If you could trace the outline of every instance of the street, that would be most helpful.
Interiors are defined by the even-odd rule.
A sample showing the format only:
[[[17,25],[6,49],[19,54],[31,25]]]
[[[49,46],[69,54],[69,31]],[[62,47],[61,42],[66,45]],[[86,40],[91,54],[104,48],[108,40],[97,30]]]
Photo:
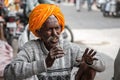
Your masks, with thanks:
[[[80,12],[77,12],[74,5],[72,4],[65,3],[61,3],[60,6],[62,11],[65,16],[66,24],[69,25],[72,30],[74,35],[74,39],[75,43],[79,44],[83,49],[83,51],[85,47],[95,48],[94,49],[101,53],[100,55],[102,56],[104,60],[106,65],[106,69],[105,71],[101,73],[97,73],[95,80],[111,80],[112,76],[113,78],[114,70],[114,60],[117,54],[118,50],[120,46],[119,41],[120,43],[120,18],[107,17],[103,17],[102,12],[99,11],[95,6],[94,4],[93,9],[92,11],[87,11],[86,5],[83,6]]]
[[[74,37],[74,42],[80,45],[83,50],[87,47],[93,48],[94,49],[98,51],[99,53],[103,58],[105,62],[106,68],[106,70],[105,71],[101,73],[97,73],[95,80],[111,80],[112,76],[113,78],[114,70],[114,60],[117,54],[118,50],[120,47],[120,18],[107,17],[103,17],[102,13],[94,6],[92,11],[88,11],[85,4],[84,6],[83,6],[80,12],[77,12],[74,5],[72,4],[65,3],[61,3],[59,6],[61,7],[61,11],[62,10],[65,17],[66,22],[65,24],[69,26],[72,29]],[[17,52],[17,48],[16,44],[17,42],[16,40],[14,44],[13,42],[15,52]]]

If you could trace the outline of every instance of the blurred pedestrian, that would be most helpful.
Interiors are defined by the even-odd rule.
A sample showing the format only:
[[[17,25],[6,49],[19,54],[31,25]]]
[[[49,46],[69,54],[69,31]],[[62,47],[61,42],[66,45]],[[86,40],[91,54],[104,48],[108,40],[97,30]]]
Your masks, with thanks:
[[[0,23],[0,80],[2,77],[3,79],[4,69],[6,66],[6,65],[10,63],[12,58],[13,58],[13,50],[11,46],[10,46],[6,40],[4,33],[5,35],[3,27],[4,29],[4,26],[1,26],[3,23]],[[0,22],[2,22],[1,16],[0,18]],[[7,33],[6,32],[6,34],[7,34]]]
[[[0,0],[0,16],[1,16],[5,17],[7,13],[7,9],[8,5],[9,5],[8,0]]]
[[[36,6],[39,4],[38,0],[26,0],[26,11],[25,9],[26,12],[25,13],[27,17],[28,17],[30,13],[34,8]]]
[[[51,0],[39,0],[37,1],[41,4],[55,4],[55,1]]]
[[[9,0],[0,0],[0,3],[3,4],[4,7],[8,7],[9,5]]]
[[[87,0],[87,3],[88,11],[91,11],[92,10],[92,6],[94,2],[94,0]]]
[[[78,13],[82,8],[82,7],[84,4],[84,0],[76,0],[75,3],[76,9]]]
[[[80,1],[82,0],[76,0],[76,10],[79,12],[81,8],[81,2]]]
[[[34,8],[30,14],[29,19],[29,30],[39,39],[31,40],[24,44],[22,48],[14,59],[5,69],[5,80],[70,80],[71,71],[74,66],[78,67],[78,70],[75,75],[74,79],[77,80],[93,80],[95,77],[96,72],[101,72],[105,70],[105,65],[102,59],[102,57],[98,56],[98,55],[96,51],[92,49],[86,48],[85,52],[82,53],[81,50],[80,46],[74,43],[72,43],[61,38],[61,32],[64,30],[65,22],[64,16],[61,11],[59,7],[53,4],[40,4]]]

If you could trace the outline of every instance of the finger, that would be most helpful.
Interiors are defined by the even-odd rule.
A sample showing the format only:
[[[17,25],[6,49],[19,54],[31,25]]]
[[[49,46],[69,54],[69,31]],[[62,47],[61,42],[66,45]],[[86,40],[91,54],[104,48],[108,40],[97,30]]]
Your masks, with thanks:
[[[88,55],[92,55],[90,54],[95,50],[91,49],[88,53]]]
[[[88,50],[90,49],[86,48],[84,53],[83,56],[85,56],[88,52]]]
[[[59,58],[64,56],[64,54],[52,54],[50,55],[52,59],[55,58],[53,59]]]
[[[55,47],[50,50],[50,54],[55,54],[59,51],[61,51],[63,50],[59,48],[59,49],[56,47]]]
[[[50,56],[53,58],[57,56],[55,55],[62,54],[64,55],[64,52],[61,48],[60,50],[58,49],[53,48],[56,50],[51,50],[50,52]]]
[[[79,57],[75,59],[77,60],[75,61],[80,62],[81,60],[81,58]]]
[[[55,47],[54,46],[53,51],[55,51],[55,52],[59,50],[64,50],[60,47]]]
[[[56,54],[65,54],[63,50],[59,50],[57,51],[53,52]]]
[[[57,57],[55,58],[60,58],[64,56],[64,54],[60,54],[55,56]]]
[[[93,58],[93,60],[99,60],[97,58]]]
[[[56,52],[57,51],[62,51],[64,50],[60,47],[56,47],[52,50]]]
[[[54,55],[56,54],[50,54],[50,57],[52,58],[56,57]]]
[[[95,56],[97,52],[95,51],[91,56],[91,57]]]
[[[60,58],[64,56],[64,54],[56,54],[58,55],[54,55],[54,59]]]
[[[56,47],[52,47],[51,51],[52,50],[56,50],[58,48]]]
[[[62,51],[57,51],[57,53],[56,51],[54,55],[63,54],[65,53]]]
[[[54,54],[50,54],[50,56],[52,59],[56,59],[55,58]]]

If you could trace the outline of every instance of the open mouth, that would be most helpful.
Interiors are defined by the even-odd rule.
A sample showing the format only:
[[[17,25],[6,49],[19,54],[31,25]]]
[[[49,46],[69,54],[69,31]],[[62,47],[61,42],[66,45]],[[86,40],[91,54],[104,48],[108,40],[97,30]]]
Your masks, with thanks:
[[[50,42],[54,44],[58,43],[59,39],[56,37],[51,37],[47,40]]]
[[[50,41],[55,44],[56,43],[58,43],[58,38],[55,38]]]

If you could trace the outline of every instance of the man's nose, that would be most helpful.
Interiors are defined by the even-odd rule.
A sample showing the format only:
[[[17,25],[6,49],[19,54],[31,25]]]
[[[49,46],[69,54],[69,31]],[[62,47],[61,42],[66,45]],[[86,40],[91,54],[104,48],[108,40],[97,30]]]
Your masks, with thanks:
[[[53,31],[53,36],[58,36],[57,32],[54,28]]]

